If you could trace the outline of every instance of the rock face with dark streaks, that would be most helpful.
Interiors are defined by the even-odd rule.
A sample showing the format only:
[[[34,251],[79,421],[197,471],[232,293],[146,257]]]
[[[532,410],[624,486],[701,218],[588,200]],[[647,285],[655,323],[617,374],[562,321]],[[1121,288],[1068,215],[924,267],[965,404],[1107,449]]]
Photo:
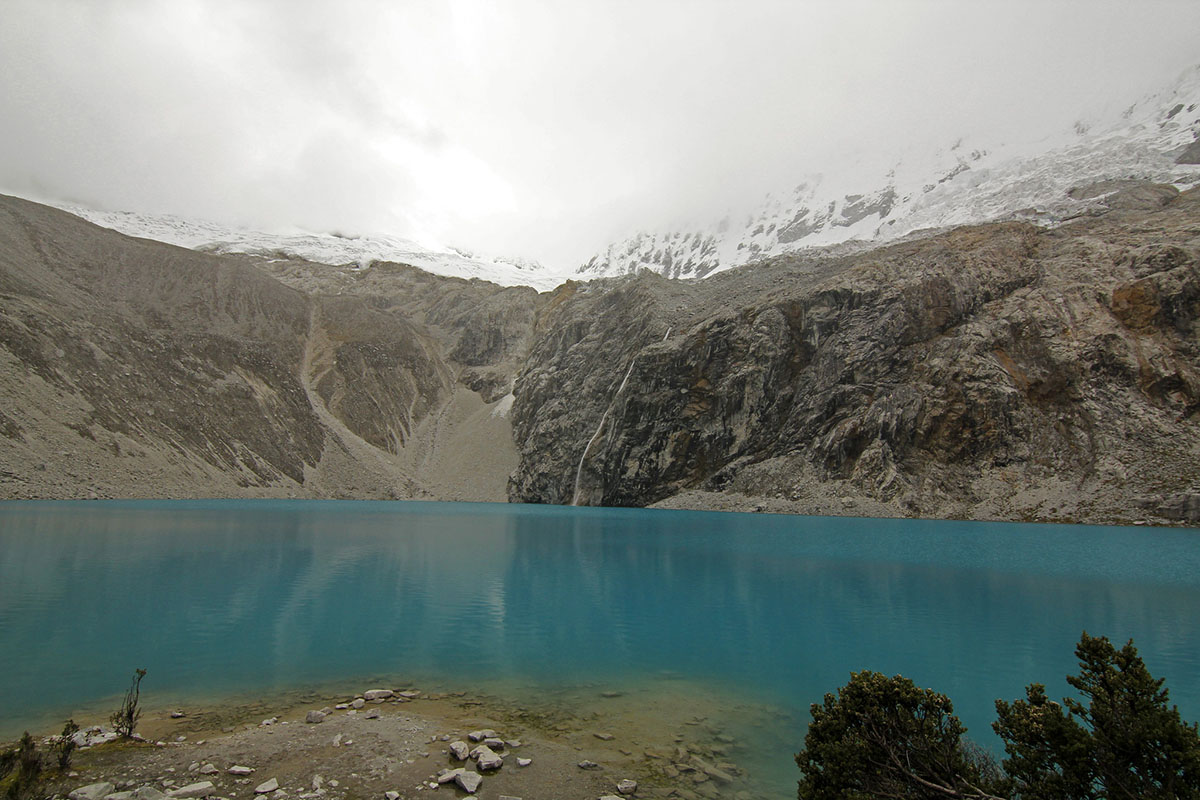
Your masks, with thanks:
[[[512,500],[644,506],[686,491],[723,492],[798,501],[821,495],[871,503],[902,514],[1052,519],[1130,519],[1161,502],[1175,516],[1200,467],[1200,357],[1195,326],[1200,304],[1200,194],[1138,185],[1110,198],[1111,212],[1048,230],[1017,222],[970,227],[852,257],[814,261],[779,259],[691,285],[645,276],[587,289],[562,288],[546,311],[527,366],[518,379],[513,418],[522,461],[510,484]]]

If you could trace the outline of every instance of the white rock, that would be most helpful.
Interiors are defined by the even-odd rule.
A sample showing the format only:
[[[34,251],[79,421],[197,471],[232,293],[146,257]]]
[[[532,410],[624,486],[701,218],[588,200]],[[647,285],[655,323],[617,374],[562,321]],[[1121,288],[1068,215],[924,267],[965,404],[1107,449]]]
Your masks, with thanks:
[[[486,771],[498,769],[503,766],[503,759],[489,747],[483,746],[477,749],[476,759],[478,769]]]
[[[470,749],[468,744],[460,740],[454,742],[449,745],[449,752],[456,760],[465,761],[469,757]]]
[[[256,794],[263,794],[273,792],[279,788],[278,779],[273,777],[267,781],[260,784],[254,790]]]
[[[332,741],[332,746],[337,747],[341,746],[343,734],[339,733],[335,735]]]
[[[631,779],[625,779],[618,782],[617,787],[618,792],[623,795],[627,795],[636,792],[638,786],[637,782]]]
[[[115,786],[109,782],[101,782],[84,786],[76,789],[68,794],[69,800],[100,800],[107,795],[113,792]]]
[[[215,774],[219,772],[218,768],[210,763],[206,763],[199,767],[199,772],[202,774]]]
[[[365,713],[365,719],[377,719],[381,717],[380,713],[378,709],[371,709]]]
[[[386,800],[399,800],[400,796],[399,792],[393,791],[388,791],[384,793]]]
[[[306,715],[305,721],[312,724],[321,723],[325,718],[325,714],[321,711],[309,711]]]
[[[480,742],[487,738],[497,736],[496,731],[489,729],[485,729],[481,730],[473,731],[468,734],[468,738],[473,742]]]
[[[392,697],[394,694],[393,690],[387,689],[372,689],[363,693],[363,697],[365,701],[371,701],[379,699],[384,699]]]
[[[504,740],[497,737],[489,737],[484,740],[483,744],[495,751],[505,749],[505,744]]]
[[[277,723],[278,719],[277,717],[270,717],[272,718],[264,719],[260,724],[260,726],[269,726],[273,725]]]
[[[458,774],[466,771],[462,768],[456,768],[458,769],[450,770],[446,769],[439,772],[436,779],[438,784],[441,785],[454,782]]]
[[[356,709],[362,709],[365,704],[364,698],[356,698],[351,702],[350,706]]]
[[[251,774],[254,770],[254,769],[247,766],[239,765],[234,765],[228,768],[227,773],[232,775],[243,776]]]
[[[188,767],[186,771],[192,772],[197,771],[200,766],[199,762],[191,762]]]
[[[102,800],[131,800],[133,792],[129,791],[121,791],[119,792],[115,792],[105,796]]]
[[[339,703],[334,706],[335,710],[346,710],[351,706],[347,703]]]
[[[156,787],[151,785],[147,785],[136,789],[133,793],[133,800],[165,800],[166,795]]]
[[[210,781],[204,781],[186,785],[182,787],[172,790],[167,793],[168,797],[179,798],[198,798],[207,797],[215,793],[215,785]]]
[[[461,788],[468,793],[473,794],[477,791],[482,782],[482,776],[475,772],[464,770],[455,775],[454,782]]]
[[[406,691],[402,691],[398,693],[399,697],[411,700],[416,698],[421,695],[421,691],[411,690]]]
[[[519,767],[527,767],[532,763],[532,759],[519,757],[517,759],[517,763]]]
[[[624,799],[616,795],[604,795],[599,798],[599,800],[622,800]]]

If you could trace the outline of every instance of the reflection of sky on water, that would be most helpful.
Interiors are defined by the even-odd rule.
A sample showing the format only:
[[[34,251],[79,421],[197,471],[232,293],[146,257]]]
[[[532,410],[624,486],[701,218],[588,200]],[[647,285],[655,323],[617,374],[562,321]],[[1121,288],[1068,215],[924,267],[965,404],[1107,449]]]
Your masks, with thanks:
[[[11,735],[29,717],[58,702],[64,715],[83,703],[120,692],[135,665],[149,668],[148,691],[238,692],[364,675],[437,676],[446,684],[522,679],[552,683],[631,681],[666,670],[743,689],[802,711],[860,668],[903,674],[948,694],[976,736],[989,730],[995,697],[1016,698],[1029,681],[1045,682],[1054,695],[1068,691],[1063,677],[1075,669],[1072,650],[1082,628],[1120,640],[1133,637],[1154,674],[1164,676],[1185,717],[1200,717],[1200,539],[1194,531],[822,519],[675,512],[409,503],[233,503],[0,503],[0,735]]]

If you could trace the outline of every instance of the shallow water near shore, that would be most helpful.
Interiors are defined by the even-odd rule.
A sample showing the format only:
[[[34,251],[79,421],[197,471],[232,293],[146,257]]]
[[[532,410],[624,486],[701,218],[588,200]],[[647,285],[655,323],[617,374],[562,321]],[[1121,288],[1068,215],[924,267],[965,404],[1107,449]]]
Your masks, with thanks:
[[[807,707],[861,668],[903,674],[949,695],[974,738],[995,749],[993,700],[1017,698],[1029,682],[1044,682],[1052,695],[1065,695],[1080,631],[1134,640],[1153,674],[1164,678],[1185,719],[1200,718],[1200,532],[1192,530],[824,518],[666,511],[471,504],[288,501],[0,502],[0,737],[11,738],[27,727],[48,732],[66,717],[108,707],[123,691],[135,666],[148,669],[143,695],[148,705],[211,704],[246,693],[275,696],[332,685],[361,690],[374,679],[433,691],[458,690],[621,719],[625,725],[651,725],[664,707],[687,706],[695,727],[708,726],[734,741],[732,759],[755,771],[776,796],[792,796]]]

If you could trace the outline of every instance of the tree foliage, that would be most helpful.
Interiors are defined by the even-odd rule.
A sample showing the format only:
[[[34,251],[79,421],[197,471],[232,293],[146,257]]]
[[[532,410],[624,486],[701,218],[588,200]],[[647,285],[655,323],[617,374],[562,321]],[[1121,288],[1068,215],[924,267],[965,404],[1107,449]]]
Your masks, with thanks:
[[[812,722],[796,761],[803,773],[798,792],[800,800],[942,799],[946,800],[1008,797],[1033,800],[1200,800],[1200,736],[1196,724],[1183,722],[1176,706],[1169,706],[1164,681],[1151,676],[1131,642],[1118,650],[1105,638],[1083,634],[1076,651],[1081,671],[1067,679],[1080,697],[1051,701],[1041,683],[1028,685],[1025,698],[1012,702],[996,701],[998,721],[992,726],[1003,742],[1007,756],[1000,767],[967,738],[947,696],[917,687],[903,675],[890,678],[871,671],[852,674],[850,682],[812,707]]]
[[[805,749],[794,757],[804,774],[798,793],[800,800],[856,800],[860,798],[994,798],[993,787],[983,787],[993,779],[981,758],[965,746],[964,729],[945,695],[919,688],[902,675],[889,678],[879,673],[867,671],[853,674],[849,683],[811,708],[813,719],[805,739]]]
[[[1065,698],[1062,705],[1049,700],[1041,684],[1027,686],[1026,700],[996,703],[998,720],[993,727],[1003,741],[1008,756],[1003,763],[1020,798],[1047,800],[1200,799],[1200,739],[1196,725],[1183,722],[1176,706],[1169,706],[1163,679],[1153,678],[1130,640],[1118,651],[1106,637],[1093,637],[1084,632],[1075,652],[1080,664],[1079,676],[1067,676],[1068,683],[1080,693],[1081,699]]]

